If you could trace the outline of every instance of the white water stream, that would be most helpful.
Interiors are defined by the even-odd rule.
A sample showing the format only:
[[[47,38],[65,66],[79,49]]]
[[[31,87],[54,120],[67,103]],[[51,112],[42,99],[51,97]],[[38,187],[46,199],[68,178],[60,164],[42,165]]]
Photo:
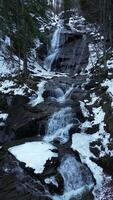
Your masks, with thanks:
[[[53,115],[50,120],[49,120],[47,133],[45,137],[44,138],[45,141],[50,142],[51,142],[56,139],[61,143],[63,144],[67,142],[69,139],[69,131],[70,129],[73,125],[73,120],[71,111],[71,107],[66,107],[55,113]]]
[[[61,196],[54,196],[53,199],[56,200],[70,200],[72,198],[77,197],[81,197],[84,192],[89,191],[91,190],[94,184],[93,181],[92,177],[89,170],[75,159],[76,158],[70,155],[66,155],[62,161],[62,162],[59,168],[59,172],[60,172],[64,180],[64,194]]]
[[[57,55],[59,49],[60,39],[61,28],[59,27],[58,26],[54,33],[51,41],[51,48],[49,54],[46,58],[44,62],[44,67],[47,71],[51,71],[51,67],[55,59],[55,58]]]
[[[94,184],[94,182],[90,171],[84,165],[77,161],[75,157],[71,155],[66,155],[62,160],[60,167],[58,169],[64,180],[64,194],[62,195],[58,195],[52,196],[52,200],[70,200],[70,199],[78,196],[80,197],[85,192],[89,191],[93,188]],[[43,139],[45,142],[50,143],[54,141],[59,141],[60,144],[64,144],[69,141],[69,132],[71,128],[75,125],[75,119],[77,122],[76,118],[73,118],[72,109],[71,107],[63,107],[52,115],[48,123],[47,132]],[[60,46],[61,46],[66,42],[64,41],[65,37],[62,41],[61,35],[63,27],[58,25],[52,37],[50,50],[46,59],[45,58],[44,67],[48,70],[46,71],[51,71],[52,67],[52,65],[59,51]],[[67,99],[69,99],[72,92],[74,88],[74,84],[72,84],[72,86],[64,93],[62,89],[58,88],[57,87],[56,94],[58,94],[55,98],[60,104],[65,103]],[[61,0],[57,1],[53,0],[55,1],[49,1],[49,3],[52,3],[54,7],[55,8],[59,6],[61,6],[62,2]],[[74,56],[75,49],[72,50],[73,56]],[[78,65],[80,65],[81,59],[79,62],[78,60]]]

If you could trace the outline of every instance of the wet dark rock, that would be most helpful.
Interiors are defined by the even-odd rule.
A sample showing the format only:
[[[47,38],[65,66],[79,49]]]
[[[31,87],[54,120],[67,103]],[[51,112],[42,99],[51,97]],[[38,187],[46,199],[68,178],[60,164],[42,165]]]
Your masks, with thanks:
[[[7,96],[7,100],[9,108],[13,109],[13,108],[17,107],[16,108],[20,107],[24,107],[28,104],[29,100],[29,98],[25,96],[17,95],[13,95],[15,96]]]
[[[35,186],[34,183],[30,189],[30,184],[26,185],[25,186],[24,181],[23,183],[19,182],[19,181],[15,176],[9,175],[3,175],[1,176],[0,174],[0,189],[2,192],[0,194],[0,199],[10,200],[14,199],[12,200],[21,200],[19,199],[24,200],[50,200],[52,199],[46,196],[41,195],[39,191],[39,194],[38,191],[40,188],[39,184],[35,184]],[[37,190],[37,195],[36,193]],[[34,190],[33,188],[34,187]]]
[[[69,134],[71,136],[75,133],[80,133],[81,132],[81,128],[80,130],[79,126],[76,125],[74,126],[71,128],[70,127]]]
[[[1,94],[0,95],[0,110],[6,110],[7,108],[7,100],[5,95]]]
[[[57,55],[55,60],[54,61],[52,65],[52,69],[55,70],[60,71],[62,72],[67,71],[71,72],[74,71],[78,72],[80,70],[81,72],[81,69],[85,69],[86,65],[87,65],[89,53],[88,48],[87,40],[85,34],[84,37],[81,33],[71,32],[67,30],[63,30],[65,31],[61,33],[60,38],[61,42],[60,43],[60,47]]]
[[[43,62],[45,58],[46,58],[47,54],[47,48],[46,44],[41,44],[39,48],[36,49],[36,51],[38,55],[39,59],[41,59]]]
[[[11,131],[9,135],[9,131],[5,126],[2,131],[1,129],[0,132],[0,144],[4,144],[5,142],[9,142],[15,138],[15,134],[12,132]]]
[[[98,140],[91,142],[90,145],[91,147],[95,147],[97,144],[97,146],[101,146],[102,144],[101,138],[100,140],[99,138]]]
[[[55,108],[55,106],[53,105],[46,104],[43,106],[38,105],[38,106],[33,108],[29,106],[24,107],[24,104],[19,104],[16,108],[16,104],[14,109],[10,109],[9,114],[9,116],[7,120],[7,129],[10,135],[13,132],[15,134],[15,138],[18,139],[24,138],[26,137],[30,137],[38,135],[42,135],[43,136],[45,134],[46,124],[48,120],[49,117]]]
[[[81,122],[83,122],[81,123],[85,122],[85,119],[81,110],[80,106],[76,107],[75,108],[76,118]]]
[[[64,181],[60,173],[59,172],[54,176],[56,183],[57,181],[57,185],[56,185],[52,183],[48,184],[46,183],[48,186],[49,190],[51,194],[56,194],[54,193],[61,195],[63,194],[64,190]]]
[[[24,138],[26,137],[30,137],[42,134],[42,133],[44,134],[45,133],[44,120],[41,124],[41,120],[43,119],[43,116],[41,116],[37,113],[36,115],[36,113],[32,113],[28,111],[22,110],[21,109],[17,115],[14,111],[11,115],[9,119],[8,123],[10,127],[10,131],[11,130],[15,133],[15,137],[18,139]],[[39,122],[40,120],[40,124]]]
[[[48,160],[45,166],[44,172],[41,174],[35,174],[33,169],[28,167],[26,169],[25,164],[25,163],[17,161],[16,158],[9,153],[6,153],[3,149],[0,153],[0,158],[2,154],[3,155],[0,163],[0,172],[2,172],[2,181],[5,175],[11,175],[15,180],[15,186],[14,193],[19,189],[23,194],[24,196],[25,192],[27,192],[32,195],[34,196],[34,198],[32,197],[31,199],[35,200],[35,195],[39,197],[45,195],[45,198],[43,199],[47,199],[46,196],[45,187],[53,193],[62,193],[63,191],[63,180],[61,176],[57,171],[57,167],[59,166],[59,159],[57,158],[53,158],[50,160]],[[58,183],[58,187],[54,187],[45,183],[44,181],[46,177],[47,178],[51,176],[55,176]],[[9,182],[9,186],[12,187],[12,182],[13,181]],[[6,188],[10,190],[7,184]],[[3,194],[3,191],[2,192]]]
[[[92,125],[92,127],[87,128],[87,134],[92,134],[96,133],[99,129],[99,125],[98,124],[96,125]],[[91,118],[90,117],[90,119],[91,119]]]
[[[58,158],[51,158],[51,160],[47,161],[45,165],[45,168],[43,172],[43,176],[46,176],[44,177],[56,174],[56,171],[60,163]]]
[[[104,172],[106,172],[108,174],[113,176],[113,157],[111,157],[108,155],[105,156],[98,159],[100,160],[95,160],[96,163],[103,168]]]
[[[96,147],[90,147],[90,151],[97,157],[99,157],[100,153],[100,150]]]
[[[86,190],[85,193],[84,191],[82,195],[77,195],[77,197],[74,197],[69,200],[94,200],[94,196],[91,194],[92,193]]]

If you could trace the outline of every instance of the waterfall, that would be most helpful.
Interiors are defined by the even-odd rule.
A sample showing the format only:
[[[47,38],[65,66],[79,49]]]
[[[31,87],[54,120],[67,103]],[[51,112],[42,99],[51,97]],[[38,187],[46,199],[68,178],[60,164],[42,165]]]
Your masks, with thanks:
[[[57,54],[57,51],[55,51],[55,52],[47,56],[44,62],[44,67],[48,72],[51,71],[51,67]]]
[[[58,26],[53,35],[51,42],[51,48],[49,54],[46,58],[44,62],[44,68],[48,70],[49,71],[51,71],[51,67],[55,59],[55,58],[57,55],[59,47],[60,41],[61,28]]]
[[[87,167],[84,166],[75,159],[74,156],[68,155],[66,155],[62,161],[60,167],[59,166],[59,171],[61,174],[64,180],[64,194],[61,196],[54,196],[53,199],[56,200],[70,200],[70,199],[78,196],[80,197],[83,193],[91,190],[94,185],[93,179],[90,172]]]
[[[58,26],[54,33],[51,41],[51,47],[52,51],[54,51],[59,48],[60,40],[61,28],[59,27]]]
[[[54,90],[55,96],[57,99],[60,97],[64,96],[64,91],[60,88],[58,88]]]
[[[53,114],[53,115],[49,122],[48,127],[47,133],[45,137],[44,138],[45,141],[50,142],[56,139],[60,141],[61,144],[66,143],[69,139],[69,131],[70,129],[73,125],[73,119],[71,111],[71,107],[66,107],[68,108],[64,108],[57,112]]]
[[[63,0],[48,0],[48,4],[53,6],[53,7],[55,10],[60,9],[63,3]]]
[[[72,85],[66,92],[66,93],[58,98],[57,101],[61,103],[65,102],[67,98],[68,99],[69,98],[73,90],[74,86],[74,84],[72,84]]]

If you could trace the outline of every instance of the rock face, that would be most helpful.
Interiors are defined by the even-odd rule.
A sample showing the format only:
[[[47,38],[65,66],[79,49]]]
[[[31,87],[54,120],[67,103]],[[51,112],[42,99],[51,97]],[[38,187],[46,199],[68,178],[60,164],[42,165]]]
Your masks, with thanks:
[[[63,72],[65,71],[70,72],[79,72],[86,67],[88,61],[89,53],[87,40],[86,35],[84,35],[78,32],[74,32],[70,30],[66,29],[64,29],[60,34],[60,43],[59,47],[58,52],[54,61],[52,65],[52,69],[55,70]]]

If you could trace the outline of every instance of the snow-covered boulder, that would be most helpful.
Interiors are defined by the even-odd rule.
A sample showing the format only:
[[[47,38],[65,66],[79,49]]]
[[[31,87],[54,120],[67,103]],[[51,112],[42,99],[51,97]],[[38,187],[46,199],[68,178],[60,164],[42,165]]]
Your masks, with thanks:
[[[54,152],[56,149],[53,145],[43,142],[39,141],[37,142],[29,142],[16,146],[12,147],[8,149],[11,154],[19,161],[25,163],[25,166],[33,169],[35,174],[40,174],[44,172],[45,166],[47,162],[47,161],[51,161],[50,162],[52,166],[52,158],[54,158],[58,157],[58,154]]]

